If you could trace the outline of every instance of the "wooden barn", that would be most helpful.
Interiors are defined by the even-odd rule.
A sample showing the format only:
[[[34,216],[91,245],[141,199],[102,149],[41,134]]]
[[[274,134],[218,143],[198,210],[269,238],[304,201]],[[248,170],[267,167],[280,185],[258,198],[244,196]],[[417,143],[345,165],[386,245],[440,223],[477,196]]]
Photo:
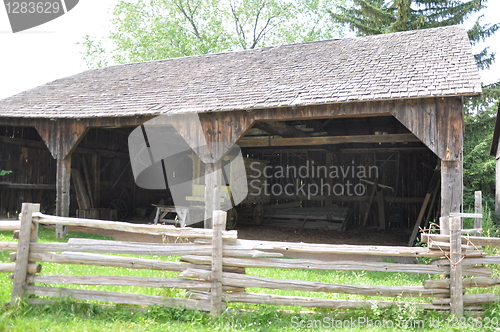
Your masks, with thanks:
[[[62,216],[75,216],[77,209],[111,208],[124,218],[169,197],[169,190],[146,190],[135,185],[128,152],[128,137],[132,130],[159,115],[197,113],[201,126],[199,130],[179,122],[179,133],[188,142],[204,139],[208,142],[224,142],[224,145],[208,144],[202,158],[208,173],[236,143],[245,157],[265,161],[268,166],[266,187],[270,196],[264,207],[255,206],[263,216],[259,222],[282,218],[282,223],[295,218],[302,224],[337,221],[327,214],[344,213],[340,229],[357,227],[410,228],[453,212],[462,212],[463,97],[481,94],[480,79],[466,31],[461,25],[365,37],[333,40],[113,66],[88,71],[51,82],[0,101],[0,168],[13,172],[0,178],[0,214],[12,216],[19,212],[22,202],[40,202],[44,211]],[[205,200],[210,201],[220,182],[215,176],[206,176]],[[293,168],[304,172],[284,175],[276,172]],[[288,191],[281,190],[288,183],[297,184]],[[206,212],[217,206],[216,199]],[[308,191],[296,189],[305,185]]]

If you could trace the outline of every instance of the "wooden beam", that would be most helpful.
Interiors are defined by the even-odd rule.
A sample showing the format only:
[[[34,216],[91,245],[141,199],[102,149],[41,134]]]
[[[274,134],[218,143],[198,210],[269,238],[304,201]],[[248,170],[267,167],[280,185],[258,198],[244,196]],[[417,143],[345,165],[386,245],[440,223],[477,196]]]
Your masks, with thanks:
[[[221,162],[214,163],[209,163],[205,164],[205,215],[204,228],[212,228],[212,216],[214,211],[220,210],[220,189],[222,178]]]
[[[450,213],[460,213],[462,208],[463,196],[463,170],[462,159],[452,161],[441,161],[441,216],[445,217],[450,216]],[[449,234],[447,231],[446,226],[441,225],[442,234]]]
[[[89,127],[75,119],[61,119],[57,121],[52,121],[48,119],[43,119],[46,121],[39,121],[35,127],[45,143],[54,158],[60,160],[72,153],[87,131],[88,131]]]
[[[124,152],[115,151],[103,149],[86,148],[82,147],[76,147],[74,150],[75,153],[95,155],[100,155],[108,157],[125,159],[129,159],[129,154]],[[0,137],[0,143],[37,149],[47,149],[47,146],[42,141],[5,137]]]
[[[426,147],[397,147],[379,148],[373,147],[375,148],[358,148],[340,149],[339,151],[342,153],[351,154],[386,153],[398,152],[407,153],[415,153],[420,152],[431,151]]]
[[[350,143],[386,143],[409,142],[419,142],[419,139],[410,133],[411,134],[398,134],[376,135],[362,135],[340,136],[308,137],[286,138],[242,139],[237,142],[238,146],[243,147],[272,147],[291,146],[314,145],[324,145]]]
[[[70,205],[70,189],[71,167],[71,154],[65,157],[67,158],[61,160],[57,160],[56,192],[56,215],[63,217],[69,217]],[[68,227],[64,225],[56,225],[56,238],[62,238],[66,236],[68,231]]]
[[[273,135],[277,135],[281,136],[285,138],[294,137],[308,137],[310,136],[296,128],[288,125],[286,123],[277,121],[270,121],[268,122],[256,122],[253,127],[263,130]]]

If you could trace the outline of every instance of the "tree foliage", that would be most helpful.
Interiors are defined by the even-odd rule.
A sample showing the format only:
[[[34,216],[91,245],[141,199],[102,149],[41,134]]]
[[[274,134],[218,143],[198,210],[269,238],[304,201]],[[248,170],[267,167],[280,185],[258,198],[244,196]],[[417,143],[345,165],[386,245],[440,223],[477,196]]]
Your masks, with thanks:
[[[341,35],[339,25],[333,24],[329,18],[328,12],[333,11],[338,3],[343,3],[343,0],[332,1],[312,0],[184,0],[121,0],[114,8],[111,32],[107,39],[101,40],[87,36],[82,43],[84,59],[88,67],[102,67],[111,63],[128,63],[227,51],[232,51],[260,47],[333,38]]]
[[[352,31],[361,36],[429,28],[461,24],[467,19],[487,8],[487,0],[471,0],[465,1],[453,0],[354,0],[351,7],[341,6],[338,12],[330,12],[333,21],[342,24],[347,24]],[[474,26],[468,30],[469,38],[473,44],[483,41],[497,31],[500,26],[499,24],[481,24],[481,15],[476,20]],[[475,55],[478,67],[482,69],[487,68],[493,63],[495,55],[486,48],[479,53]]]
[[[473,190],[481,190],[486,200],[492,203],[495,195],[495,169],[496,165],[495,158],[489,155],[493,135],[500,96],[500,82],[486,86],[483,87],[483,95],[479,98],[469,98],[466,103],[465,114],[464,167],[464,186],[466,190],[465,198],[469,197],[470,202],[463,203],[473,206]]]

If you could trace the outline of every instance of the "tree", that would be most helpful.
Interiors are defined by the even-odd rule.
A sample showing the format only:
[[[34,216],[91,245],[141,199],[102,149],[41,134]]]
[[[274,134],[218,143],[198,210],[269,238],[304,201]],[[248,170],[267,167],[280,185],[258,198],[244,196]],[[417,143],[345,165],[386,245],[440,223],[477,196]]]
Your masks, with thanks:
[[[353,5],[349,7],[341,6],[337,12],[329,11],[334,22],[348,25],[351,30],[361,36],[438,27],[461,24],[471,16],[487,8],[487,0],[471,0],[467,1],[453,0],[353,0]],[[473,44],[483,41],[497,31],[500,26],[499,24],[481,24],[482,14],[476,20],[474,26],[468,30],[469,38]],[[475,56],[478,67],[482,69],[488,68],[493,63],[495,55],[486,48]]]
[[[227,51],[231,51],[298,42],[302,42],[333,38],[341,35],[340,25],[331,23],[327,12],[334,10],[336,4],[344,1],[298,0],[294,1],[284,0],[140,0],[136,1],[122,0],[114,7],[112,26],[112,30],[107,38],[102,41],[87,35],[82,43],[84,59],[88,67],[102,67],[111,62],[118,63],[128,63]]]
[[[500,82],[486,86],[483,87],[483,95],[479,98],[468,98],[466,102],[464,121],[465,119],[464,161],[464,186],[466,191],[464,197],[464,206],[473,207],[474,203],[473,190],[481,190],[486,201],[493,210],[494,205],[495,189],[495,158],[489,155],[496,119],[498,107],[498,101],[500,98]]]

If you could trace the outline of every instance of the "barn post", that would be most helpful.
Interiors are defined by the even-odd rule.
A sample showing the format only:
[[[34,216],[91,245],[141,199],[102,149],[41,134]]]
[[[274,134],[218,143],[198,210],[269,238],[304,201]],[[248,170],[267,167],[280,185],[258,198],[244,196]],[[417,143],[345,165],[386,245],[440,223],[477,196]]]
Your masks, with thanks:
[[[70,188],[71,166],[71,154],[82,139],[89,128],[84,122],[77,119],[61,119],[55,120],[43,119],[35,125],[38,132],[56,161],[57,165],[56,176],[56,216],[69,217],[70,205]],[[66,225],[56,225],[56,237],[61,238],[66,236],[68,231]]]
[[[450,217],[450,269],[450,313],[457,318],[463,318],[463,296],[462,273],[462,267],[461,263],[462,259],[461,236],[461,217]]]
[[[58,216],[69,217],[70,197],[70,188],[71,166],[71,153],[63,159],[57,159],[57,163],[56,190],[56,215]],[[56,238],[62,238],[66,236],[68,232],[68,226],[64,225],[56,225]]]
[[[463,169],[462,160],[448,161],[441,161],[441,215],[446,217],[450,215],[450,213],[460,213],[461,211],[463,199]],[[450,235],[450,224],[445,223],[440,225],[441,229],[440,230],[441,234],[446,235]]]
[[[209,229],[213,227],[213,221],[212,217],[214,212],[220,209],[220,190],[222,174],[221,165],[221,160],[213,163],[206,163],[205,166],[205,218],[204,227]]]

